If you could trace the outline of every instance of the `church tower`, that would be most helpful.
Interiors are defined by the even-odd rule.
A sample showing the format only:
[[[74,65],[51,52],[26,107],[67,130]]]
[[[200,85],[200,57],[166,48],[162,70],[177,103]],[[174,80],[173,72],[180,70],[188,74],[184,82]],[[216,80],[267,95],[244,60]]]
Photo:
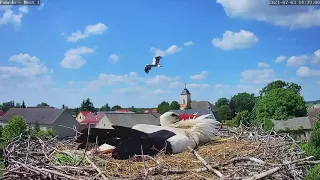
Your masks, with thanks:
[[[181,94],[181,100],[180,109],[184,109],[187,105],[188,102],[191,102],[191,95],[189,91],[186,86],[186,82],[185,85],[185,87],[181,93],[180,96]]]

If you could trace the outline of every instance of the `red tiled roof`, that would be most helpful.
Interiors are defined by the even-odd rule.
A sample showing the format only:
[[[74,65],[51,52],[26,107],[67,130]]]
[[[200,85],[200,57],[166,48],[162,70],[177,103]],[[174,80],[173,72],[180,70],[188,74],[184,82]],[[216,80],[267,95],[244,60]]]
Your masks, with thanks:
[[[0,111],[0,115],[1,117],[4,113],[1,109]]]
[[[129,112],[129,109],[118,109],[115,111],[122,112]]]
[[[99,122],[105,115],[104,113],[97,113],[95,116],[95,113],[88,113],[84,120],[84,121],[81,122],[81,124],[89,124],[87,123],[91,124],[95,124]]]
[[[79,113],[82,113],[85,117],[92,112],[88,111],[82,111]]]

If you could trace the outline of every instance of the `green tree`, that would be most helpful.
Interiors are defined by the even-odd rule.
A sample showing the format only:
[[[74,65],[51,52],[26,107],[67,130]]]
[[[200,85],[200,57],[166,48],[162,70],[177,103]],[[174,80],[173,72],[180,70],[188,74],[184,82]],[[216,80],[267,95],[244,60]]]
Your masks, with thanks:
[[[172,101],[170,105],[170,109],[173,110],[179,110],[180,108],[180,104],[176,101]]]
[[[250,114],[248,110],[245,110],[238,112],[234,118],[233,117],[233,121],[235,121],[236,125],[239,126],[240,124],[240,122],[245,125],[247,125],[251,124],[250,119]]]
[[[111,109],[108,103],[107,103],[101,107],[100,110],[101,111],[110,111]]]
[[[307,175],[305,179],[308,180],[319,180],[320,178],[320,164],[318,164],[316,165],[307,172]]]
[[[164,101],[160,103],[157,108],[157,112],[161,114],[162,114],[169,111],[170,110],[170,106],[168,102]]]
[[[227,120],[230,120],[231,118],[231,110],[229,106],[227,105],[223,105],[219,107],[218,108],[217,117],[220,122]]]
[[[23,117],[16,115],[15,114],[8,122],[8,124],[3,127],[2,132],[2,136],[6,143],[7,142],[8,142],[22,133],[25,133],[27,129],[27,125],[24,120]]]
[[[95,112],[95,108],[93,104],[90,99],[91,98],[86,98],[88,99],[83,99],[83,100],[80,107],[80,111],[88,111]]]
[[[133,105],[130,109],[130,111],[135,112],[137,111],[135,107]]]
[[[191,102],[187,102],[187,107],[186,105],[185,109],[192,109],[191,104]]]
[[[224,105],[229,105],[229,100],[227,98],[223,97],[219,99],[218,99],[216,103],[215,104],[216,107],[218,108]]]
[[[39,123],[37,121],[34,126],[34,129],[33,129],[35,133],[37,133],[41,130],[40,127]]]
[[[26,106],[24,100],[23,101],[21,107],[22,108],[26,108]]]
[[[117,105],[113,106],[111,109],[112,111],[116,111],[118,109],[122,109],[121,106]]]
[[[49,106],[47,103],[43,102],[42,101],[39,105],[38,103],[36,107],[44,107]]]
[[[302,89],[303,88],[299,85],[295,83],[282,81],[283,80],[278,80],[271,82],[266,86],[260,90],[260,95],[262,96],[266,94],[268,92],[274,89],[278,89],[278,88],[282,89],[286,89],[291,90],[297,93],[298,94],[300,94],[300,92]]]
[[[241,111],[247,110],[250,114],[251,113],[254,107],[256,100],[256,99],[254,95],[255,94],[251,94],[245,92],[239,93],[233,96],[230,101],[230,107],[232,111],[233,116],[234,118],[235,114]]]
[[[8,101],[10,102],[6,102],[2,103],[2,110],[3,112],[7,112],[10,108],[14,108],[15,106],[15,105],[14,101]]]
[[[307,108],[306,108],[304,99],[302,96],[291,90],[279,88],[275,89],[273,89],[268,92],[264,96],[260,97],[255,106],[255,120],[261,123],[261,120],[266,119],[273,119],[280,120],[287,119],[293,117],[302,117],[307,115]]]
[[[312,128],[311,144],[316,147],[320,149],[320,113],[319,113],[315,122]]]

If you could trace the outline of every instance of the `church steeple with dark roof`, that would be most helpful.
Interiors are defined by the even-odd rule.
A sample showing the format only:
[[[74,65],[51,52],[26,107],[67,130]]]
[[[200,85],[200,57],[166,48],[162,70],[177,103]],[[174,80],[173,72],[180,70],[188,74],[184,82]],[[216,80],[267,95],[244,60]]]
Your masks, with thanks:
[[[187,103],[191,102],[191,94],[187,88],[186,86],[186,82],[185,85],[185,87],[181,93],[180,96],[181,94],[181,100],[180,109],[184,109],[187,105]]]
[[[191,95],[189,91],[186,86],[186,82],[185,84],[185,87],[181,93],[181,95]]]

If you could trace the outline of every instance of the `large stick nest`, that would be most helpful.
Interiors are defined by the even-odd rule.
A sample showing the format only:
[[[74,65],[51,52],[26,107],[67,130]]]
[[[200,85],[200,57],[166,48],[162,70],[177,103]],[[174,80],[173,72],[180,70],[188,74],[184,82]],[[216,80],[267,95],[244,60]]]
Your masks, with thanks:
[[[134,157],[128,160],[116,160],[110,157],[110,154],[100,154],[92,150],[90,154],[81,150],[75,150],[78,145],[71,140],[60,141],[55,138],[49,139],[40,139],[36,137],[26,136],[18,136],[4,149],[5,163],[5,172],[2,179],[102,179],[213,179],[302,179],[310,165],[320,163],[319,161],[312,161],[312,157],[304,157],[304,153],[292,138],[287,134],[278,134],[274,132],[266,132],[258,128],[252,129],[239,128],[227,137],[220,137],[207,144],[201,146],[197,149],[188,151],[173,155],[166,155],[160,152],[157,156],[151,157],[146,155]]]

